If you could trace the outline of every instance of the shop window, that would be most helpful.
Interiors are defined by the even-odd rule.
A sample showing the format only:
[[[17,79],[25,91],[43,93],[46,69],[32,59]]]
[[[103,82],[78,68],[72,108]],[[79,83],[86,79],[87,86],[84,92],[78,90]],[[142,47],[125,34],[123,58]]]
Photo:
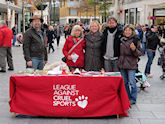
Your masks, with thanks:
[[[77,10],[73,9],[70,8],[69,11],[69,15],[74,16],[76,15],[77,17],[78,13]]]

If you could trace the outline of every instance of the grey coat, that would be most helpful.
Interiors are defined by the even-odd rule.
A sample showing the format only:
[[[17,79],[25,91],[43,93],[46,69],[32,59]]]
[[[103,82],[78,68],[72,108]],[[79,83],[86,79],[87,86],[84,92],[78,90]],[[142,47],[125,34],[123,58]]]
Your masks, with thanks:
[[[98,32],[94,34],[91,32],[90,32],[84,37],[86,41],[85,57],[85,62],[84,69],[87,71],[100,71],[103,66],[103,52],[102,48],[103,50],[102,44],[103,46],[103,35],[99,32]]]
[[[43,32],[42,31],[43,35],[43,40],[34,28],[29,28],[31,29],[27,30],[23,36],[23,47],[24,57],[27,62],[32,60],[30,59],[33,57],[41,58],[45,58],[44,59],[46,62],[48,58],[47,56],[46,41],[46,34]]]

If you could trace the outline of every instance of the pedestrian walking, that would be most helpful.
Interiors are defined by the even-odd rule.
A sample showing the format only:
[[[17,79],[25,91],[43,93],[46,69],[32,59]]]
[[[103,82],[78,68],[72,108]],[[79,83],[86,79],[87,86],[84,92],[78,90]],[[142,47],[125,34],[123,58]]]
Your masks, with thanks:
[[[17,24],[14,24],[16,25],[12,28],[13,34],[13,40],[12,45],[15,46],[15,43],[17,39],[17,35],[18,31],[17,32],[18,28],[17,30]]]
[[[55,36],[53,28],[53,26],[49,26],[49,28],[47,32],[47,37],[49,46],[48,51],[49,54],[51,49],[52,49],[54,53],[54,50],[55,52],[53,45],[54,41],[53,41]]]
[[[147,55],[148,59],[145,69],[145,73],[148,78],[152,78],[153,76],[151,74],[151,67],[153,60],[155,56],[156,50],[158,45],[161,46],[159,37],[158,32],[157,26],[153,25],[151,26],[151,30],[147,32],[149,33],[146,34],[147,43],[147,47],[146,45],[147,49]]]
[[[120,51],[120,55],[118,63],[118,66],[121,72],[121,74],[124,80],[126,90],[131,104],[135,104],[136,103],[137,95],[137,88],[136,84],[135,75],[137,69],[138,57],[142,55],[142,50],[140,46],[140,39],[137,35],[136,37],[135,28],[132,26],[134,25],[127,25],[124,27],[123,36],[121,39]],[[130,87],[131,85],[131,89],[130,91]]]
[[[60,39],[61,33],[62,33],[60,28],[58,24],[55,29],[55,34],[57,41],[57,47],[59,47]]]
[[[141,38],[142,46],[143,55],[145,55],[146,51],[146,38],[147,30],[147,26],[146,28],[147,24],[146,26],[142,27],[142,32],[140,38]]]
[[[83,32],[81,26],[77,25],[75,25],[72,30],[71,34],[72,35],[67,38],[63,48],[63,53],[67,59],[66,61],[68,68],[69,66],[70,71],[72,71],[76,69],[76,68],[83,69],[84,67],[84,55],[85,45],[85,41],[83,37]]]
[[[41,28],[41,24],[43,21],[43,19],[38,15],[33,15],[33,16],[30,20],[32,27],[26,31],[23,37],[23,47],[24,57],[26,61],[27,68],[32,68],[36,70],[37,69],[41,70],[43,69],[45,64],[46,64],[48,59],[47,55],[46,42],[46,34]]]
[[[69,34],[69,25],[66,25],[64,29],[65,39],[67,39]]]
[[[90,23],[90,32],[86,34],[84,38],[86,42],[85,55],[85,62],[84,69],[87,71],[101,71],[101,70],[103,67],[104,58],[103,57],[103,46],[102,48],[103,40],[104,40],[103,37],[102,33],[100,33],[100,23],[99,25],[98,21],[94,21]]]
[[[104,59],[104,65],[105,71],[119,71],[117,64],[119,55],[120,55],[120,39],[122,36],[122,30],[120,29],[119,28],[117,24],[117,20],[115,18],[111,17],[108,21],[108,25],[103,32],[104,37],[105,37],[103,45]]]
[[[0,68],[1,68],[0,72],[6,72],[6,60],[7,58],[8,68],[9,66],[8,70],[12,70],[10,71],[14,70],[12,55],[12,51],[11,47],[12,45],[13,33],[11,29],[7,26],[5,21],[1,20],[3,21],[0,21]]]

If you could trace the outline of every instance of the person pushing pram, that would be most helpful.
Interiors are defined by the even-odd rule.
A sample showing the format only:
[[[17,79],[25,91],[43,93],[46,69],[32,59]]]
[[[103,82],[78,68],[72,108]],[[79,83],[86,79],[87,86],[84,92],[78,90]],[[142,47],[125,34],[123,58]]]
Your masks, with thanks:
[[[136,81],[140,83],[140,87],[143,91],[145,89],[143,88],[150,87],[150,85],[148,81],[147,82],[147,78],[145,74],[140,72],[139,69],[137,69],[135,75]],[[140,60],[140,58],[138,58],[138,63]],[[138,67],[138,64],[137,65]]]
[[[158,60],[158,66],[159,64],[162,68],[163,73],[160,77],[161,80],[162,78],[162,81],[165,77],[165,43],[162,42],[161,45],[162,43],[162,48],[159,48],[158,50],[160,54],[160,56]]]

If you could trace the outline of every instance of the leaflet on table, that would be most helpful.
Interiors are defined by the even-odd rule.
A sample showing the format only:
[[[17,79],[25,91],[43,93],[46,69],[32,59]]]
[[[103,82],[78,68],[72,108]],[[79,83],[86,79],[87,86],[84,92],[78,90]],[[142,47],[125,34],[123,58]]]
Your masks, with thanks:
[[[48,71],[47,74],[49,75],[62,74],[62,72],[60,68],[62,66],[58,66],[52,70]]]
[[[95,77],[100,76],[121,76],[120,72],[108,72],[102,73],[100,72],[90,71],[88,72],[80,74],[83,76],[97,76]]]
[[[105,76],[121,76],[121,73],[119,72],[106,72],[102,74]]]
[[[76,62],[79,57],[80,56],[75,53],[73,53],[71,54],[72,60],[75,64]]]

